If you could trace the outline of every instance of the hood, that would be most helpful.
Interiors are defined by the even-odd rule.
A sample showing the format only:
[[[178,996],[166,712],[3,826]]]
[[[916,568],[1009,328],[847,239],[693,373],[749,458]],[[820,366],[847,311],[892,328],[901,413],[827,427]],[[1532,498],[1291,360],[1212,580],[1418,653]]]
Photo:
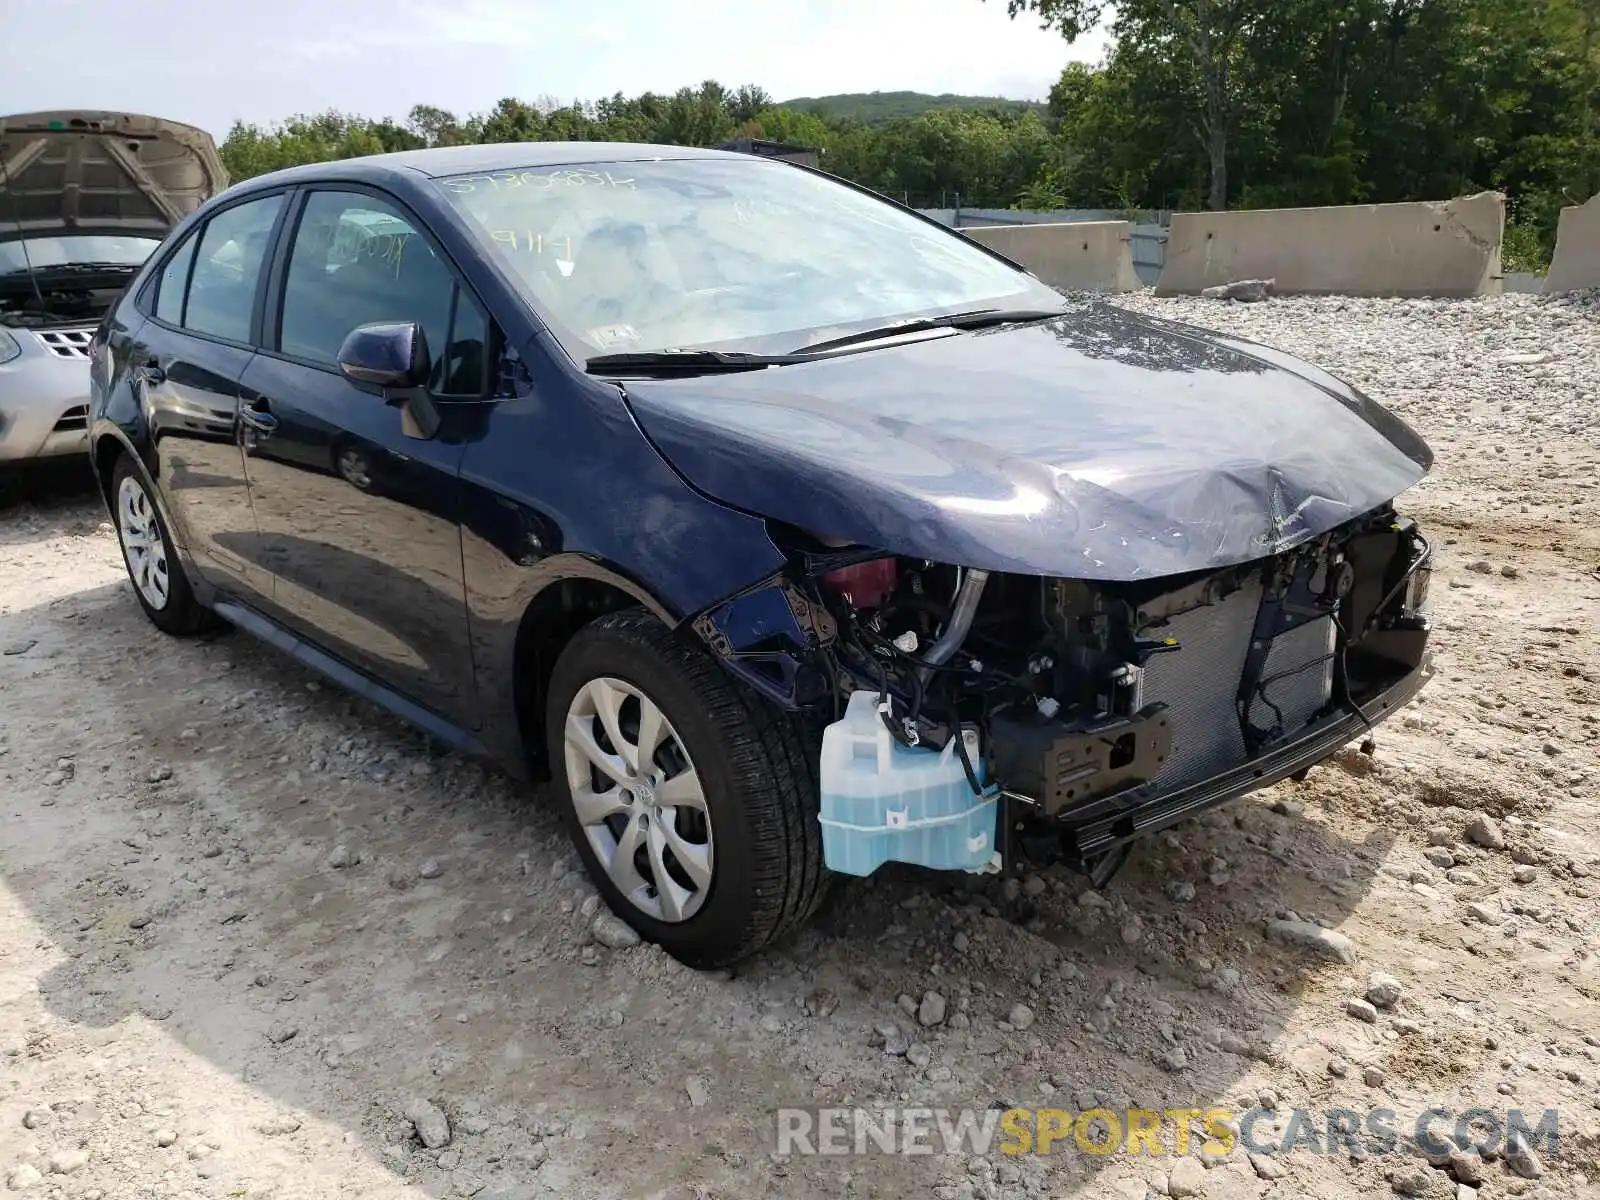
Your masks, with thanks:
[[[626,383],[628,401],[646,434],[692,485],[724,503],[821,534],[908,556],[999,571],[1096,580],[1134,580],[1233,565],[1276,554],[1380,506],[1424,477],[1433,457],[1419,437],[1390,413],[1323,371],[1266,348],[1096,303],[1049,322],[950,335],[759,372]]]
[[[211,136],[198,128],[159,118],[134,114],[91,111],[58,111],[0,117],[0,240],[63,234],[131,234],[161,237],[188,213],[227,186],[228,179]]]

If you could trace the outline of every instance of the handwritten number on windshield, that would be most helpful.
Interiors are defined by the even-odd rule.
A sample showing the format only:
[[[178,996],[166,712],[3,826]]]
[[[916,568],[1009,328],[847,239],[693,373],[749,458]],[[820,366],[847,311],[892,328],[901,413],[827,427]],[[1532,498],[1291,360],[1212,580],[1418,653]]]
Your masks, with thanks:
[[[592,187],[637,190],[636,181],[632,178],[586,168],[567,168],[553,172],[517,171],[497,172],[485,175],[453,177],[439,181],[445,188],[456,194],[470,194],[481,190],[500,191],[526,187],[535,190],[553,190],[559,188],[585,188]]]

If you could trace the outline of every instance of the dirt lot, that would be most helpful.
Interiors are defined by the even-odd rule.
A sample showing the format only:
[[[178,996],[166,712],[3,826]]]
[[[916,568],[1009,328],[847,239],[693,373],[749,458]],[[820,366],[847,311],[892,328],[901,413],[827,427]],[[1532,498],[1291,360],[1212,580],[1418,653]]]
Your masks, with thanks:
[[[1441,546],[1434,593],[1438,676],[1414,706],[1381,730],[1374,758],[1350,749],[1311,774],[1180,828],[1146,848],[1102,896],[1063,870],[1002,886],[903,870],[839,887],[814,928],[736,973],[695,975],[654,950],[594,944],[595,895],[577,872],[546,798],[451,756],[242,635],[179,643],[152,630],[132,600],[111,531],[91,496],[67,487],[0,514],[0,1188],[66,1197],[903,1197],[1457,1195],[1455,1177],[1482,1176],[1481,1195],[1596,1196],[1600,1175],[1600,324],[1596,308],[1509,297],[1456,304],[1306,300],[1244,306],[1138,299],[1127,304],[1261,338],[1343,373],[1417,425],[1439,452],[1437,471],[1406,502]],[[1447,1162],[1303,1143],[1287,1158],[1235,1152],[1200,1169],[1175,1157],[1080,1154],[1068,1141],[1049,1156],[776,1157],[774,1110],[824,1104],[1271,1109],[1254,1136],[1272,1142],[1297,1110],[1392,1108],[1402,1133],[1424,1109],[1559,1110],[1560,1149]],[[1289,913],[1339,934],[1310,947],[1267,937],[1269,923]]]

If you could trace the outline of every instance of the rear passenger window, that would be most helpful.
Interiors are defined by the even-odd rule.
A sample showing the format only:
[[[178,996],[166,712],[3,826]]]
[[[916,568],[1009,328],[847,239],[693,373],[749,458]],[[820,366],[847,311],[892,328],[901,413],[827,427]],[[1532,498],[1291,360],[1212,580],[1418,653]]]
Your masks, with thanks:
[[[174,326],[182,324],[184,303],[190,265],[193,259],[197,242],[197,234],[191,234],[163,268],[159,276],[155,317]]]
[[[183,325],[193,331],[242,342],[248,341],[255,294],[269,238],[283,201],[282,195],[274,195],[226,209],[208,222],[201,236],[188,292]]]

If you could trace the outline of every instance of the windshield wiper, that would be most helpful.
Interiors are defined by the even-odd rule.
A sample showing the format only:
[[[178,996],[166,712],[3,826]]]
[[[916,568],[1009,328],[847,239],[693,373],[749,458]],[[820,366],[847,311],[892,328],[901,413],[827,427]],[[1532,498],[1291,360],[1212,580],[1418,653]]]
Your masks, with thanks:
[[[586,370],[592,374],[610,375],[635,373],[662,376],[742,372],[813,361],[823,352],[901,335],[939,329],[967,330],[1007,324],[1048,319],[1065,315],[1066,310],[990,308],[926,318],[915,318],[805,345],[788,354],[768,355],[731,351],[692,349],[616,353],[591,357],[586,362]]]
[[[1066,310],[1016,309],[1012,310],[991,308],[933,317],[909,319],[802,346],[796,352],[810,354],[907,334],[947,328],[968,330],[1004,324],[1048,319],[1065,315]]]
[[[664,351],[615,353],[591,357],[586,362],[587,373],[603,375],[626,374],[644,374],[657,376],[692,375],[760,370],[770,367],[808,361],[809,355],[764,355],[748,353],[710,350],[662,350]]]

